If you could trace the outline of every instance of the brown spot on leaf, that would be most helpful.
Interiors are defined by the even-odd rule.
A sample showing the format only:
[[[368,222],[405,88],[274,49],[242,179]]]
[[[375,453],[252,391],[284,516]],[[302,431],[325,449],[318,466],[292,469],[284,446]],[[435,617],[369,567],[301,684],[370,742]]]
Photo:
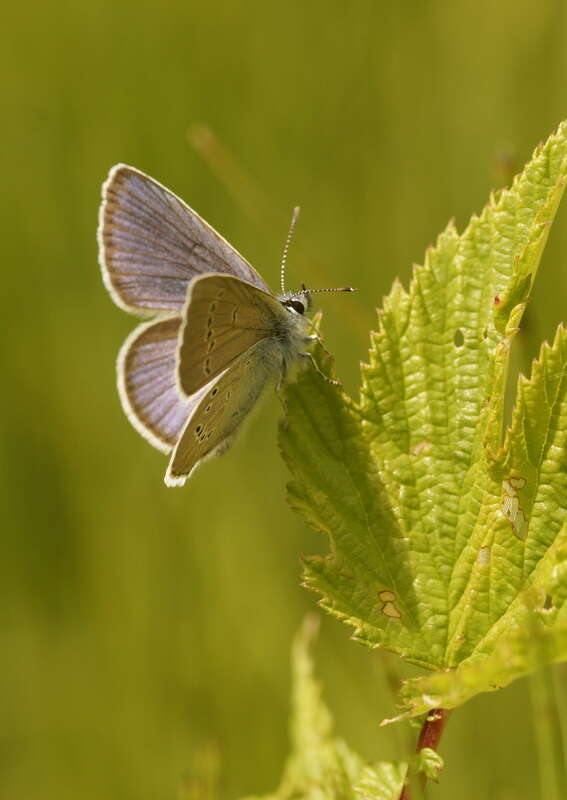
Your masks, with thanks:
[[[381,610],[384,615],[392,619],[398,619],[401,617],[401,613],[395,604],[396,598],[395,593],[389,590],[384,590],[379,592],[379,597],[383,604]]]

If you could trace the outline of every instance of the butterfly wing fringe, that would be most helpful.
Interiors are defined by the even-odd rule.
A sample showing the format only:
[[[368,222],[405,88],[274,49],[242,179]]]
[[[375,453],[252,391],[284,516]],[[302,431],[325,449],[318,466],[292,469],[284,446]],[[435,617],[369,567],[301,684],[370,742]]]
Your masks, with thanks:
[[[191,412],[199,402],[198,394],[190,398],[180,396],[177,389],[175,373],[176,354],[181,317],[171,317],[139,325],[126,340],[120,351],[117,362],[118,388],[122,406],[132,425],[144,438],[160,451],[169,454],[177,442]]]

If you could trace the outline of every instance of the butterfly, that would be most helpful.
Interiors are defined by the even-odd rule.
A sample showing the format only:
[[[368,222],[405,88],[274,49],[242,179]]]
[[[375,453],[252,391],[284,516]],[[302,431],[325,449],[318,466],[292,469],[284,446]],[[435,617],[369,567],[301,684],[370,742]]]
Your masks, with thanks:
[[[181,486],[204,460],[227,451],[238,429],[270,381],[281,383],[291,365],[307,358],[319,369],[306,347],[318,334],[309,333],[310,323],[305,314],[311,307],[311,292],[304,287],[296,293],[284,292],[284,272],[287,250],[297,215],[296,209],[284,251],[281,276],[282,294],[276,296],[250,264],[188,205],[161,184],[134,167],[118,164],[112,168],[103,186],[98,229],[99,257],[104,283],[115,303],[127,312],[152,319],[138,326],[124,342],[117,359],[118,389],[123,409],[135,429],[156,448],[170,456],[164,482],[169,486]],[[316,291],[354,291],[350,286],[343,289]]]

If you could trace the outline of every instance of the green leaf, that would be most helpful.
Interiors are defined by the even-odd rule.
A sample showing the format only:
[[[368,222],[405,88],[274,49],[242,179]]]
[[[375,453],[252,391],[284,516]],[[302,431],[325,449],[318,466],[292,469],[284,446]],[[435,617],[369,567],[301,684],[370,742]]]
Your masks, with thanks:
[[[421,749],[416,755],[414,761],[411,766],[418,774],[421,773],[433,781],[438,782],[439,774],[444,767],[444,763],[442,758],[436,751],[431,748],[426,747]]]
[[[372,766],[368,766],[363,769],[354,789],[355,797],[359,800],[398,800],[407,770],[406,765],[402,763],[378,762]]]
[[[411,715],[420,714],[437,707],[451,708],[461,704],[481,691],[494,691],[550,663],[567,660],[567,617],[566,598],[567,576],[567,527],[564,527],[538,566],[531,585],[515,608],[510,611],[495,628],[490,639],[478,646],[475,652],[454,670],[436,673],[404,682],[402,698],[410,711],[399,715],[395,720]]]
[[[563,644],[565,579],[562,529],[567,517],[567,335],[561,327],[552,346],[544,345],[529,380],[521,376],[511,430],[503,432],[503,404],[511,342],[519,326],[567,176],[567,122],[544,144],[509,189],[492,198],[480,216],[475,216],[461,235],[451,223],[414,273],[408,292],[396,281],[380,312],[377,332],[372,334],[369,364],[363,365],[361,397],[357,403],[309,369],[286,389],[286,419],[281,427],[280,446],[294,478],[289,486],[289,502],[314,527],[330,536],[330,554],[306,560],[305,584],[319,594],[321,606],[354,627],[354,637],[372,647],[384,647],[421,666],[439,673],[407,684],[403,696],[412,715],[436,706],[449,707],[495,684],[502,686],[531,669],[543,650],[547,660],[564,658]],[[330,370],[329,358],[318,347],[314,352],[326,373]],[[432,685],[435,702],[424,701]]]
[[[398,800],[407,766],[382,762],[369,766],[341,740],[333,736],[331,714],[321,698],[321,689],[313,674],[313,664],[309,649],[318,627],[317,617],[307,617],[294,643],[292,658],[293,679],[291,732],[292,752],[285,769],[281,785],[275,793],[267,796],[263,800],[352,800]]]

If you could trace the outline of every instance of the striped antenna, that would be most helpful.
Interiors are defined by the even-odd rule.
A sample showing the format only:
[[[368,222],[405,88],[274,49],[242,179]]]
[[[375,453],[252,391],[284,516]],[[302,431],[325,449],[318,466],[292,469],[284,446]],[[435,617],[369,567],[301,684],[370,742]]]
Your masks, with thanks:
[[[290,244],[300,212],[300,207],[296,206],[293,210],[292,218],[284,248],[280,272],[280,282],[282,294],[285,294],[285,271],[288,252]]]
[[[304,283],[302,286],[302,293],[307,294],[319,293],[338,292],[354,292],[358,290],[353,287],[330,288],[310,289],[308,290]]]

